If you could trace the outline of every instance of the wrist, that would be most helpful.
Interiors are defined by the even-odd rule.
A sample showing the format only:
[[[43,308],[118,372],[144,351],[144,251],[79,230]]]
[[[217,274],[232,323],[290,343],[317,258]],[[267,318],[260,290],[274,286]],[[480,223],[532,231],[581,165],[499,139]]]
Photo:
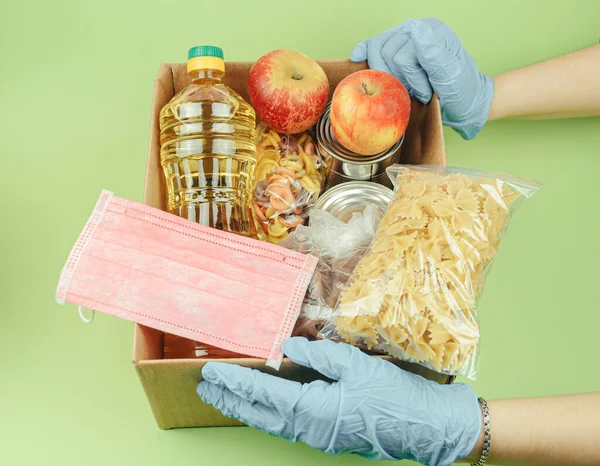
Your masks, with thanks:
[[[483,451],[485,438],[484,421],[484,414],[481,406],[478,402],[480,413],[480,422],[481,422],[478,436],[476,442],[473,447],[471,451],[468,455],[458,461],[461,463],[467,463],[471,464],[473,463],[477,463],[481,457]]]
[[[471,386],[463,383],[457,383],[443,388],[454,391],[446,401],[450,403],[451,408],[446,426],[446,430],[444,444],[439,453],[437,462],[431,463],[437,465],[447,465],[464,460],[477,452],[483,427],[482,411],[476,394]],[[483,442],[479,451],[483,450]]]
[[[488,121],[492,121],[505,118],[508,116],[507,110],[504,106],[505,99],[502,98],[502,94],[504,74],[499,75],[495,76],[492,79],[495,91],[491,103],[489,110]]]

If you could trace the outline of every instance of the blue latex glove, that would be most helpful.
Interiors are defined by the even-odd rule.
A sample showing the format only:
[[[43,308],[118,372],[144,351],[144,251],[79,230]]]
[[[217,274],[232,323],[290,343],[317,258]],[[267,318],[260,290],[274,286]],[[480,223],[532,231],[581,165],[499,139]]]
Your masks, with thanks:
[[[441,104],[443,123],[455,129],[464,139],[472,139],[477,135],[487,121],[494,91],[493,79],[479,72],[473,58],[463,47],[460,40],[449,27],[437,19],[430,18],[422,20],[410,20],[373,38],[360,42],[351,53],[351,60],[357,62],[368,61],[369,67],[391,73],[403,83],[411,95],[424,103],[429,102],[434,92],[438,95]]]
[[[405,371],[380,358],[372,357],[347,344],[328,341],[309,342],[303,338],[296,337],[284,342],[283,349],[286,355],[296,363],[316,370],[335,382],[316,381],[306,384],[286,380],[251,369],[225,363],[207,363],[202,370],[203,381],[198,385],[197,392],[203,401],[213,405],[225,415],[239,420],[251,426],[291,441],[299,441],[330,454],[353,453],[372,459],[409,459],[433,466],[449,465],[470,453],[480,434],[482,418],[476,395],[470,386],[463,384],[441,385]]]

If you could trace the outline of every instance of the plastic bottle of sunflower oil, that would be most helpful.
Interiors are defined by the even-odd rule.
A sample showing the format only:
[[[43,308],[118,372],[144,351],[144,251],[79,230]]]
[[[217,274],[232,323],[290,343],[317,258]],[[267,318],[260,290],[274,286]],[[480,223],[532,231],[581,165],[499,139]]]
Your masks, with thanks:
[[[242,97],[222,82],[225,71],[223,52],[220,48],[212,46],[196,46],[188,52],[187,72],[193,81],[173,98],[160,112],[161,163],[166,177],[168,210],[172,213],[207,226],[246,236],[259,238],[263,230],[257,231],[255,217],[251,202],[256,161],[256,150],[254,135],[256,119],[254,110]]]

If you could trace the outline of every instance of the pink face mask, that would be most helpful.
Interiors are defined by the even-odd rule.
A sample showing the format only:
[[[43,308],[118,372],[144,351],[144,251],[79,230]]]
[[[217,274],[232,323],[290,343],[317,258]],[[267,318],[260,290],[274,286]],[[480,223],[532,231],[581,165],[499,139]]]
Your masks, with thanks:
[[[172,334],[251,356],[268,359],[268,366],[278,368],[282,359],[281,344],[291,335],[308,285],[316,266],[317,259],[270,244],[209,228],[142,204],[116,197],[109,192],[103,191],[90,218],[75,245],[61,274],[56,294],[57,303],[67,302],[125,319]]]

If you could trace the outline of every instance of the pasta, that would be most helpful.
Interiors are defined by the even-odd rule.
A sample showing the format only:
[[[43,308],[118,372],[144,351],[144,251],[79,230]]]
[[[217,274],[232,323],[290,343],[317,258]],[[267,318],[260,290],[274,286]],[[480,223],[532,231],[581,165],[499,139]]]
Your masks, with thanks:
[[[383,351],[395,357],[416,362],[442,373],[474,377],[477,351],[480,338],[476,303],[481,294],[486,274],[493,260],[517,200],[530,196],[540,187],[536,184],[505,177],[447,168],[395,166],[397,193],[380,224],[369,251],[356,267],[341,295],[335,315],[335,327],[342,340],[374,350]]]
[[[307,132],[296,135],[282,135],[262,124],[256,128],[257,152],[256,183],[254,191],[253,205],[257,219],[269,242],[277,244],[298,226],[304,224],[308,217],[309,208],[314,204],[322,189],[323,178],[320,159],[316,153],[311,137]]]

